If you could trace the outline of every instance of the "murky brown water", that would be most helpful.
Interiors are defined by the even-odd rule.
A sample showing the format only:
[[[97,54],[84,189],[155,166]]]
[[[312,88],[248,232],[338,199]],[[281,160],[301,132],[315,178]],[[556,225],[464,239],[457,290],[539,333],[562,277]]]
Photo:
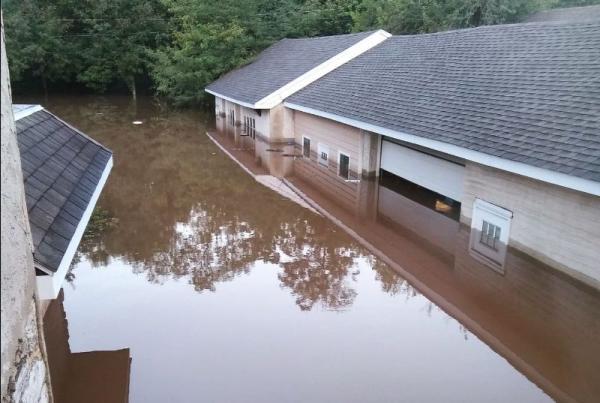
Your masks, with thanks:
[[[132,357],[130,398],[132,402],[354,402],[428,401],[485,402],[569,400],[594,401],[600,396],[600,295],[519,254],[510,251],[503,274],[483,266],[468,253],[469,232],[450,217],[418,206],[391,187],[375,182],[349,183],[344,191],[331,192],[333,178],[319,175],[303,160],[272,158],[269,146],[222,141],[257,173],[292,172],[291,182],[356,236],[261,185],[222,152],[204,133],[212,125],[210,112],[165,112],[145,98],[134,109],[125,98],[50,98],[48,108],[114,150],[115,165],[99,204],[118,220],[118,225],[94,241],[83,244],[72,283],[64,286],[71,352],[130,348]],[[132,125],[132,120],[143,120],[143,125]]]

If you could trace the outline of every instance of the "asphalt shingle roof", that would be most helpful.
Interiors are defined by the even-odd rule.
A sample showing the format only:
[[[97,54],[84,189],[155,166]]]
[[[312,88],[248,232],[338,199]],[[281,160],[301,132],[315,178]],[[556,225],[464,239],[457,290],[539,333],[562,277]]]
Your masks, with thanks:
[[[365,32],[361,33],[310,38],[292,39],[284,39],[276,43],[265,50],[251,63],[238,69],[231,71],[209,85],[207,89],[236,100],[253,104],[334,56],[369,36],[374,32]]]
[[[510,160],[600,182],[600,24],[516,24],[492,26],[433,34],[392,37],[323,77],[291,96],[285,101],[389,129],[436,140]]]
[[[20,152],[28,212],[34,247],[34,259],[52,272],[57,270],[69,244],[88,204],[112,155],[111,151],[69,126],[47,111],[41,110],[16,121],[18,143]],[[18,111],[20,106],[16,105],[14,110]]]

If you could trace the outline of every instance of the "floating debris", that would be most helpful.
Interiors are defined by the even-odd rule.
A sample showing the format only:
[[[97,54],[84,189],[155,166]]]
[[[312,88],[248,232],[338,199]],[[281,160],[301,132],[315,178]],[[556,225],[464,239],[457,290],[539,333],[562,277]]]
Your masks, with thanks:
[[[143,121],[137,120],[136,120],[132,122],[134,125],[139,125],[143,124]]]

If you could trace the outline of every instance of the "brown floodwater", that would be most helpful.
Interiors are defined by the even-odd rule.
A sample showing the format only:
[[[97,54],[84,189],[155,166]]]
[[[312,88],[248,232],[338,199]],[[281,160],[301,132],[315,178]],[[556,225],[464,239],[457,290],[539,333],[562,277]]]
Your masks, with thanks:
[[[135,106],[122,97],[53,97],[46,104],[47,108],[114,150],[115,165],[98,205],[117,223],[98,236],[82,243],[70,282],[64,286],[64,307],[68,324],[69,352],[131,349],[130,402],[492,402],[597,401],[600,396],[600,294],[509,248],[502,272],[488,267],[469,252],[470,233],[444,204],[424,202],[393,180],[346,182],[308,160],[293,157],[300,152],[292,145],[270,145],[224,129],[214,138],[252,173],[282,177],[322,214],[317,214],[260,184],[204,134],[216,125],[211,111],[169,111],[142,97]]]

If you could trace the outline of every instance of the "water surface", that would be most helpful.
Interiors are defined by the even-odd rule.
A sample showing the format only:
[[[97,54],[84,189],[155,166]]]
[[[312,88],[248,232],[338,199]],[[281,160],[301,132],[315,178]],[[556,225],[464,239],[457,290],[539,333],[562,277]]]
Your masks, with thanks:
[[[143,97],[134,107],[125,97],[55,97],[47,103],[49,109],[113,150],[115,165],[98,205],[118,223],[99,237],[81,245],[71,284],[66,284],[64,303],[68,321],[71,352],[130,348],[132,359],[130,396],[131,402],[385,402],[400,401],[545,402],[551,397],[593,401],[598,382],[597,348],[591,342],[597,334],[598,295],[553,275],[534,274],[528,291],[526,282],[507,284],[494,272],[477,269],[466,254],[444,248],[445,240],[425,239],[380,218],[366,225],[307,184],[305,189],[351,227],[374,232],[374,241],[388,259],[375,255],[326,218],[300,206],[262,186],[230,159],[204,133],[214,125],[212,114],[199,111],[172,112]],[[513,263],[528,274],[543,270],[516,258]],[[535,280],[541,277],[552,290],[537,294]],[[467,243],[468,235],[459,232],[456,243]],[[503,305],[495,291],[501,290],[507,299]],[[559,323],[546,323],[554,316]]]

